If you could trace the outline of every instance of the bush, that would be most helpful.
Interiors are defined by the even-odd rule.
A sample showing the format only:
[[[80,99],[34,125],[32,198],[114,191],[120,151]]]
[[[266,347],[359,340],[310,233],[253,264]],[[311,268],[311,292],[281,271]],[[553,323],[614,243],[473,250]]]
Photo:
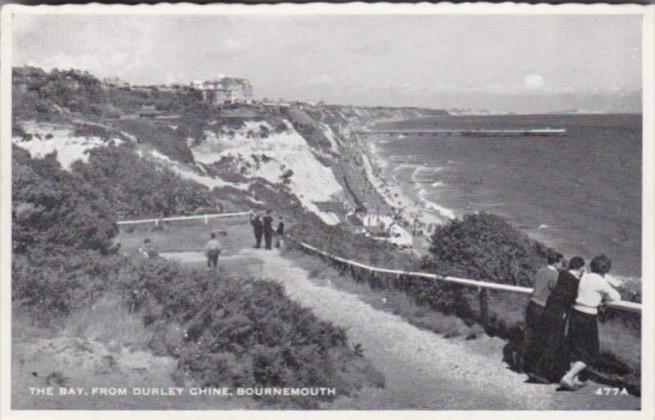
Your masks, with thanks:
[[[12,158],[13,166],[12,212],[13,218],[13,250],[20,253],[34,247],[66,247],[93,250],[103,253],[111,253],[114,249],[112,238],[118,233],[115,214],[110,204],[97,189],[80,178],[63,170],[54,154],[47,155],[42,159],[33,159],[23,150],[15,146]]]
[[[146,323],[159,332],[157,338],[169,352],[179,358],[178,379],[190,378],[201,386],[339,386],[344,393],[353,386],[344,382],[336,366],[340,357],[355,357],[354,353],[348,346],[345,331],[317,318],[307,309],[288,299],[282,286],[266,281],[224,276],[217,278],[215,273],[182,269],[177,264],[158,258],[132,260],[123,270],[126,275],[120,276],[120,285],[126,296],[132,297],[134,307],[144,309]],[[177,337],[172,337],[167,332],[170,325],[183,326]]]
[[[136,157],[128,144],[115,147],[96,148],[90,151],[88,163],[78,162],[74,163],[72,168],[74,173],[85,180],[86,184],[98,191],[110,202],[116,214],[123,218],[147,216],[156,217],[164,215],[189,213],[200,207],[217,207],[217,200],[207,188],[194,182],[182,179],[170,170]]]
[[[448,224],[437,227],[431,239],[430,254],[423,262],[424,268],[443,275],[459,276],[502,283],[525,286],[531,286],[534,273],[545,264],[547,247],[515,229],[500,217],[485,213],[467,215],[462,219],[451,220]]]
[[[14,254],[12,269],[12,301],[28,310],[38,323],[47,324],[69,314],[75,310],[92,304],[115,282],[119,267],[123,260],[121,256],[104,256],[94,251],[82,251],[75,253],[47,250],[36,248],[24,254]]]

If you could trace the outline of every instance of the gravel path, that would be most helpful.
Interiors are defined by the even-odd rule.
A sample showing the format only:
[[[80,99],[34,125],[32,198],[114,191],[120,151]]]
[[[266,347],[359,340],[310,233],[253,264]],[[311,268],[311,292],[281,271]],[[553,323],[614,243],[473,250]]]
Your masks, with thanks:
[[[331,286],[318,286],[310,280],[306,271],[280,256],[278,251],[244,249],[234,257],[261,260],[262,275],[284,285],[290,298],[309,308],[320,318],[331,322],[346,329],[350,343],[361,343],[366,358],[386,377],[385,389],[365,391],[355,399],[337,400],[333,409],[407,409],[490,410],[559,409],[566,410],[589,409],[639,409],[640,399],[633,396],[598,396],[594,394],[600,385],[592,384],[576,392],[556,391],[557,385],[525,384],[526,376],[510,371],[500,360],[500,356],[492,358],[472,352],[467,343],[441,337],[431,332],[419,329],[395,315],[374,308],[355,295],[338,290]],[[182,261],[194,262],[199,260],[189,254],[175,258]]]

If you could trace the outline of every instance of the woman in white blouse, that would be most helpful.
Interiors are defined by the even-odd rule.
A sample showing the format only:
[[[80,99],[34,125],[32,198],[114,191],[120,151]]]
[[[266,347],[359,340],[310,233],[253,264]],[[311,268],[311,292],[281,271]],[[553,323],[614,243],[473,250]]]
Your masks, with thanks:
[[[606,277],[611,267],[611,260],[603,254],[593,258],[590,264],[591,272],[583,275],[579,282],[577,298],[570,312],[569,327],[569,336],[568,340],[570,359],[572,363],[571,369],[561,378],[560,385],[567,389],[574,390],[585,384],[578,380],[579,373],[597,360],[599,353],[599,343],[597,317],[598,307],[605,302],[621,300],[619,292],[614,289]]]

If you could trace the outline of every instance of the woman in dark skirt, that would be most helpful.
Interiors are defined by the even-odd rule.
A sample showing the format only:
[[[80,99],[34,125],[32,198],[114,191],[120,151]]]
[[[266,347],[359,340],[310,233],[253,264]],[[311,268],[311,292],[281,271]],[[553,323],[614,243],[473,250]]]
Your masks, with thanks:
[[[563,375],[569,368],[569,359],[566,336],[566,328],[570,310],[576,300],[580,278],[584,272],[585,263],[583,257],[574,257],[569,261],[568,270],[560,272],[557,282],[552,292],[547,300],[543,315],[540,322],[541,329],[536,336],[537,344],[542,350],[541,355],[535,363],[532,371],[526,373],[533,380],[544,383],[559,382]]]
[[[587,366],[594,364],[599,354],[599,343],[597,319],[597,309],[603,302],[620,300],[620,295],[610,284],[605,276],[611,269],[611,260],[603,254],[593,258],[590,264],[591,273],[585,274],[580,280],[577,298],[571,312],[568,342],[570,357],[572,364],[571,369],[560,379],[560,385],[566,389],[575,390],[583,383],[579,381],[578,376]]]

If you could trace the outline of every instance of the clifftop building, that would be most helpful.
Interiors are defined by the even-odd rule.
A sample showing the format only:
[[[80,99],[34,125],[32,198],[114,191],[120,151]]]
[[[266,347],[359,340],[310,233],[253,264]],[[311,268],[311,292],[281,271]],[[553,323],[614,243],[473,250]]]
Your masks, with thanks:
[[[191,87],[198,90],[202,93],[203,99],[206,102],[217,105],[221,105],[225,103],[251,103],[253,91],[249,80],[241,78],[237,78],[220,76],[212,80],[202,81],[198,80],[191,82]]]

